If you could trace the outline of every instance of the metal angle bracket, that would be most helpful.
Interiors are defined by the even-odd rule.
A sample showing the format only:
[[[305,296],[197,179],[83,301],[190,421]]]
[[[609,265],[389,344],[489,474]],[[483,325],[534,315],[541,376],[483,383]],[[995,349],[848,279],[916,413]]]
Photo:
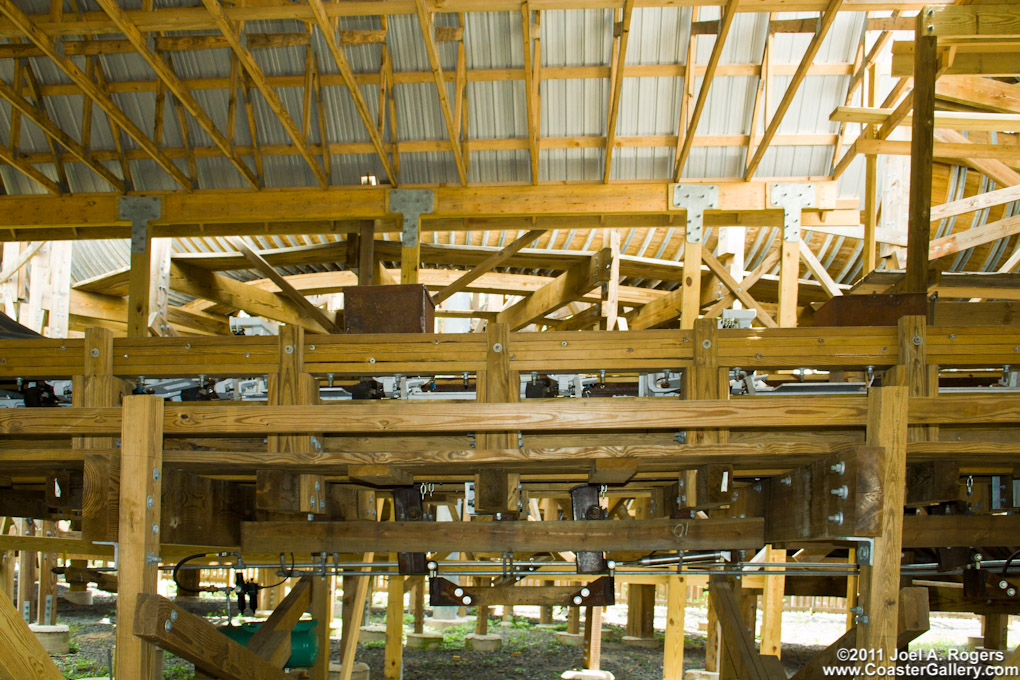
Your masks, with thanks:
[[[800,240],[801,218],[802,209],[816,206],[816,192],[814,184],[794,183],[773,183],[770,187],[770,204],[774,207],[784,209],[784,226],[783,237],[785,242],[796,242]]]
[[[395,189],[390,191],[389,198],[389,208],[391,212],[403,215],[402,232],[402,247],[411,248],[417,245],[419,238],[421,215],[432,213],[434,209],[434,192],[430,190],[405,190]]]
[[[697,184],[677,184],[673,186],[672,207],[686,210],[686,240],[690,243],[701,243],[703,230],[704,214],[705,209],[717,209],[719,205],[719,189],[717,185]]]
[[[157,196],[122,196],[119,200],[118,217],[122,220],[130,220],[132,225],[131,236],[131,253],[138,254],[146,252],[146,240],[148,223],[161,217],[161,198]]]

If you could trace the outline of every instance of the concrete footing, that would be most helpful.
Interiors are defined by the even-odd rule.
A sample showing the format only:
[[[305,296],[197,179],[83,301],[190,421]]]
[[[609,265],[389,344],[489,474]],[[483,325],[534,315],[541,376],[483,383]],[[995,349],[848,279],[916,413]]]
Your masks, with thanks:
[[[406,647],[414,649],[428,649],[432,647],[437,647],[441,645],[444,639],[442,634],[430,632],[416,633],[407,633],[406,642]]]
[[[572,670],[566,671],[560,676],[564,680],[615,680],[614,674],[608,671],[584,669],[585,670]]]
[[[653,649],[663,646],[663,641],[654,637],[649,638],[630,636],[624,636],[622,639],[622,644],[629,646],[649,649]]]
[[[369,642],[385,642],[387,638],[386,629],[385,625],[371,625],[360,627],[359,642],[363,644]]]
[[[425,625],[435,630],[444,630],[448,628],[470,624],[474,624],[474,618],[462,617],[456,617],[447,619],[431,618],[425,620]]]
[[[465,638],[465,648],[482,652],[494,652],[500,650],[503,642],[501,636],[497,635],[488,635],[468,634]]]
[[[80,606],[91,606],[93,603],[93,594],[91,590],[86,589],[81,591],[69,590],[63,592],[63,599],[70,603]]]
[[[712,672],[702,669],[690,669],[684,672],[684,680],[718,680],[719,676],[718,672]]]
[[[69,627],[66,625],[49,625],[29,624],[30,628],[49,655],[65,655],[69,653]]]
[[[361,662],[354,662],[351,680],[370,680],[370,668],[368,664]],[[329,680],[339,680],[342,667],[340,663],[331,662],[329,666]]]
[[[584,637],[581,633],[574,634],[561,631],[556,633],[557,640],[561,643],[568,646],[579,646],[583,645]]]

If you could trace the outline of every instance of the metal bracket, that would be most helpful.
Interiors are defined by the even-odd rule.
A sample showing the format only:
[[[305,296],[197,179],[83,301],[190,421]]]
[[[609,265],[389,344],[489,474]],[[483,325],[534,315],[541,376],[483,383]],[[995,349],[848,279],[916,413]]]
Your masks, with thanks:
[[[22,616],[26,624],[31,624],[31,599],[26,599],[22,604]]]
[[[53,595],[48,593],[45,597],[44,618],[43,620],[48,623],[53,620]]]
[[[402,231],[402,246],[408,248],[415,247],[419,241],[420,223],[420,215],[432,213],[434,209],[434,194],[432,190],[403,190],[395,189],[390,191],[389,207],[391,212],[398,213],[403,216]]]
[[[695,184],[675,184],[673,188],[672,207],[686,209],[686,240],[690,243],[701,243],[703,229],[704,213],[705,209],[717,209],[719,205],[719,189],[717,185]]]
[[[154,196],[122,196],[119,200],[119,220],[130,220],[132,224],[131,237],[131,253],[138,254],[146,252],[146,240],[148,223],[161,217],[161,198]]]
[[[119,563],[119,549],[118,542],[112,541],[93,541],[94,544],[99,545],[109,545],[113,546],[114,553],[113,558],[113,563],[112,567],[115,571],[118,567]]]
[[[783,237],[785,242],[796,242],[800,240],[801,214],[803,208],[816,206],[816,193],[814,184],[785,183],[773,183],[770,188],[770,203],[773,207],[782,208],[784,212],[784,228]]]
[[[858,540],[858,545],[856,551],[856,561],[859,566],[873,566],[874,562],[874,538],[862,538]]]

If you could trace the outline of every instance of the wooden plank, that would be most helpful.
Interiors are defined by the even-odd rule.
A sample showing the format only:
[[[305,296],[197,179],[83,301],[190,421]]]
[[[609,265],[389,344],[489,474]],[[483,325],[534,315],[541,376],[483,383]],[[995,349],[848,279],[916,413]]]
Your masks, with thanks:
[[[579,262],[547,285],[497,315],[497,323],[507,323],[511,331],[520,329],[547,314],[586,294],[601,282],[608,279],[611,263],[611,249],[605,248],[597,253]]]
[[[386,636],[386,641],[384,657],[384,677],[393,680],[401,680],[403,676],[403,628],[404,606],[404,587],[405,576],[388,576],[387,581]]]
[[[701,520],[684,525],[686,534],[680,538],[672,532],[678,526],[675,520],[651,520],[612,522],[568,521],[558,522],[553,529],[546,522],[493,522],[457,523],[433,535],[425,530],[420,522],[289,522],[283,521],[248,523],[244,524],[242,543],[246,551],[286,552],[374,550],[380,552],[408,552],[455,551],[470,545],[477,552],[531,552],[580,550],[599,544],[604,550],[659,549],[757,548],[763,546],[762,523],[760,519],[742,519]]]
[[[351,616],[348,624],[345,607],[344,625],[349,632],[344,641],[341,662],[341,669],[338,680],[351,680],[355,660],[360,628],[364,617],[365,609],[364,603],[369,590],[371,579],[367,576],[361,576],[354,579],[356,583],[350,610]],[[369,552],[362,555],[361,562],[371,564],[374,560],[374,552]],[[361,571],[366,572],[370,571],[372,567],[364,567]],[[345,577],[345,605],[347,600],[346,584],[347,580]]]
[[[718,615],[718,619],[726,642],[725,649],[734,668],[741,672],[741,677],[757,680],[775,680],[785,677],[785,673],[777,657],[759,654],[755,647],[754,640],[745,627],[732,584],[719,577],[710,577],[710,595]]]
[[[159,595],[143,594],[138,597],[133,619],[133,628],[126,631],[128,635],[133,634],[141,640],[177,655],[195,665],[196,669],[208,675],[225,680],[288,680],[291,676],[269,663],[253,652],[230,639],[203,618],[189,612]]]
[[[933,222],[968,213],[1013,202],[1020,201],[1020,185],[1015,186],[1009,186],[946,203],[932,208],[930,217]]]
[[[434,302],[437,307],[445,300],[454,294],[465,290],[470,284],[478,279],[483,275],[502,265],[514,255],[544,234],[544,230],[531,230],[497,252],[492,254],[456,280],[435,293],[432,297]]]
[[[292,588],[286,597],[252,636],[245,647],[274,666],[282,669],[291,655],[291,630],[311,604],[312,577],[302,577]]]
[[[123,399],[123,430],[121,436],[119,522],[118,596],[116,642],[117,653],[116,668],[118,676],[154,680],[161,676],[161,658],[153,646],[135,636],[139,625],[144,625],[144,617],[135,606],[136,602],[156,591],[158,577],[157,562],[151,558],[160,554],[160,537],[159,533],[161,488],[163,399],[157,396],[135,395]]]
[[[825,267],[811,250],[807,242],[802,239],[799,242],[800,259],[807,265],[808,269],[821,285],[823,289],[829,297],[834,297],[842,295],[842,291],[829,274]]]
[[[663,680],[683,680],[684,641],[684,622],[688,587],[684,576],[670,575],[667,580],[667,617],[664,646]]]
[[[800,248],[797,242],[788,241],[784,239],[781,244],[779,292],[778,300],[779,302],[777,319],[779,327],[786,328],[797,326],[798,306],[798,297],[800,262]]]
[[[928,258],[933,260],[953,254],[988,243],[1008,238],[1020,232],[1020,217],[1014,216],[987,223],[981,226],[961,231],[933,240],[929,244]]]
[[[784,608],[785,582],[785,576],[781,575],[765,576],[761,603],[762,615],[760,653],[781,658],[782,613]],[[765,547],[765,563],[781,563],[786,562],[787,551],[770,545]],[[767,572],[775,568],[766,568]]]
[[[0,588],[0,674],[8,678],[31,678],[39,680],[62,680],[64,676],[52,661],[34,633],[29,628],[5,592]]]
[[[328,312],[311,303],[302,293],[297,290],[270,264],[258,253],[251,248],[240,238],[230,240],[231,245],[244,255],[247,260],[264,276],[270,280],[303,312],[329,333],[342,333],[341,329],[337,326],[335,313]]]

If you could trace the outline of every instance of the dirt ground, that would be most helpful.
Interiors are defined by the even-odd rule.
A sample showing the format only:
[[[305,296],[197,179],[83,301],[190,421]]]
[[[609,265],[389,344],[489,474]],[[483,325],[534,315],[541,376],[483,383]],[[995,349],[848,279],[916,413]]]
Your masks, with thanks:
[[[538,627],[536,618],[526,608],[510,625],[502,625],[497,618],[490,619],[490,633],[500,635],[504,642],[502,650],[495,653],[474,652],[464,648],[464,636],[474,631],[473,623],[444,629],[444,645],[427,651],[404,648],[404,680],[555,680],[565,670],[582,667],[582,648],[563,645],[557,641],[555,632],[566,629],[566,621],[557,621],[553,628]],[[79,607],[59,599],[58,619],[71,628],[71,654],[54,659],[68,678],[108,677],[108,655],[113,648],[116,597],[97,592],[93,606]],[[610,608],[603,627],[602,669],[613,672],[619,680],[662,680],[662,627],[657,625],[660,644],[652,650],[627,646],[622,643],[624,631],[617,612]],[[689,607],[684,660],[685,669],[704,668],[705,635],[696,630],[704,611]],[[784,633],[783,664],[791,675],[825,646],[820,644],[800,645],[787,641]],[[383,680],[384,644],[379,642],[359,645],[357,659],[369,664],[372,671],[371,680]],[[225,603],[220,597],[187,604],[186,608],[219,624],[224,622]],[[183,680],[192,678],[194,670],[191,664],[167,654],[164,664],[164,679]],[[793,623],[793,627],[839,627],[841,616],[815,615]],[[372,609],[369,622],[375,624],[384,623],[385,609],[379,606]],[[330,652],[331,660],[340,661],[340,640],[333,640]],[[960,621],[947,624],[966,635],[971,624]],[[944,643],[937,643],[939,649],[945,649]],[[404,617],[409,627],[411,617]]]

